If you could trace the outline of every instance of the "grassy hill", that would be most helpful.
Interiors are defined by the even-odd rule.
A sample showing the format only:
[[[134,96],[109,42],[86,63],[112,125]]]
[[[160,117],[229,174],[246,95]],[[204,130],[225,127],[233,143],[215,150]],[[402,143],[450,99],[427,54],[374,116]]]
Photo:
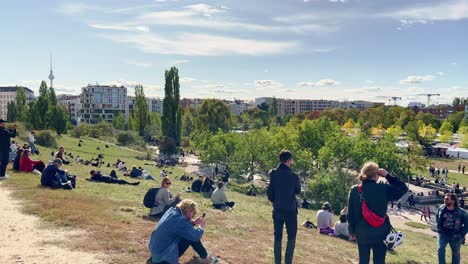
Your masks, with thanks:
[[[76,191],[52,190],[40,187],[39,175],[9,172],[11,179],[4,181],[3,185],[13,190],[15,198],[24,201],[25,212],[40,216],[49,228],[55,226],[70,228],[79,228],[85,230],[85,234],[78,237],[71,237],[66,245],[74,249],[95,252],[104,252],[109,263],[143,263],[150,256],[146,245],[150,234],[156,223],[146,217],[149,210],[142,205],[142,199],[148,188],[160,185],[159,175],[160,169],[144,164],[148,162],[136,158],[145,154],[114,146],[106,149],[104,143],[86,137],[82,147],[78,147],[78,139],[65,136],[57,138],[59,145],[64,146],[66,152],[72,152],[74,156],[78,155],[84,159],[89,159],[102,152],[106,163],[114,163],[118,158],[127,162],[129,166],[133,165],[145,167],[158,181],[144,181],[138,186],[125,186],[88,182],[89,172],[93,167],[73,163],[64,167],[78,176]],[[210,254],[220,256],[223,263],[252,263],[265,264],[273,262],[273,226],[271,218],[271,206],[265,197],[250,197],[231,191],[227,193],[229,199],[236,202],[235,210],[228,212],[224,212],[212,209],[210,200],[198,194],[183,194],[181,198],[191,198],[199,204],[202,212],[206,212],[207,227],[203,240]],[[294,263],[357,263],[357,246],[350,242],[318,234],[314,231],[299,227]],[[389,254],[387,263],[437,263],[436,239],[430,236],[405,230],[405,243],[393,254]],[[174,194],[190,184],[173,179],[182,174],[184,170],[177,168],[170,168],[172,181],[171,189]],[[300,209],[299,222],[311,219],[315,222],[316,211]],[[51,159],[50,152],[56,150],[40,147],[41,154],[32,158],[47,161]],[[193,253],[189,250],[184,256],[182,263],[190,263]],[[468,249],[462,247],[462,259],[468,258]],[[111,168],[100,167],[103,174],[109,174]],[[118,172],[120,179],[132,180]],[[101,150],[95,150],[99,146]]]

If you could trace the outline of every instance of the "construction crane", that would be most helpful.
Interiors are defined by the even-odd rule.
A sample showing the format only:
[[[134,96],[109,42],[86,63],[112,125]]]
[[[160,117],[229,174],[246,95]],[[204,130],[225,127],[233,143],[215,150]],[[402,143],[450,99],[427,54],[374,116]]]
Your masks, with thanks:
[[[427,93],[429,94],[416,94],[419,96],[427,96],[427,106],[425,107],[429,107],[430,105],[432,95],[433,96],[440,96],[440,94],[433,94]]]
[[[397,101],[397,100],[401,100],[403,98],[394,96],[393,97],[389,96],[376,96],[376,98],[381,98],[386,100],[387,102],[388,100],[388,104],[389,106],[391,102],[393,99],[393,105],[396,105]]]

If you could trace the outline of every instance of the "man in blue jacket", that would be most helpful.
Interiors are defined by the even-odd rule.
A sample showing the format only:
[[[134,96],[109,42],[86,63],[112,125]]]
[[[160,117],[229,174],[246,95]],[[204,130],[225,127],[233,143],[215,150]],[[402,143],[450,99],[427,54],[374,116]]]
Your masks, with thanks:
[[[201,241],[204,230],[205,222],[204,218],[200,215],[196,220],[192,220],[197,212],[197,206],[195,202],[189,199],[184,199],[175,207],[170,208],[162,217],[150,236],[149,247],[151,254],[151,259],[147,263],[158,264],[179,264],[178,258],[183,255],[190,245],[200,257],[200,263],[213,264],[220,262],[217,258],[209,256]]]
[[[436,216],[437,230],[439,234],[438,241],[438,256],[439,264],[445,264],[446,262],[445,253],[447,244],[450,245],[452,252],[452,264],[460,264],[460,248],[465,236],[468,232],[468,217],[467,212],[458,206],[458,202],[456,194],[452,193],[446,193],[444,200],[444,204],[438,210]]]
[[[296,195],[300,193],[301,189],[299,178],[290,168],[293,163],[293,160],[291,152],[287,150],[283,150],[279,155],[280,163],[277,168],[269,171],[270,181],[267,192],[268,198],[273,204],[274,239],[274,250],[275,264],[281,264],[282,237],[283,231],[283,225],[286,225],[287,235],[287,244],[285,256],[285,264],[292,264],[293,257],[294,253],[297,230],[297,215],[298,213]]]

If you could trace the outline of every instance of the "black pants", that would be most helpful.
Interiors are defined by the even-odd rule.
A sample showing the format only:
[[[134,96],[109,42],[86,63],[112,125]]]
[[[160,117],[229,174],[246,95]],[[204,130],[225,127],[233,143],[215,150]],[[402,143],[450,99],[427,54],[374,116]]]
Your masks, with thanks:
[[[0,160],[0,177],[4,177],[6,172],[6,168],[8,164],[8,155],[7,153],[3,159],[3,156]]]
[[[189,246],[191,246],[196,253],[202,258],[206,258],[208,255],[206,250],[201,242],[201,241],[194,242],[183,239],[181,241],[180,239],[178,246],[178,250],[179,258],[185,253]],[[162,262],[152,263],[155,264],[169,264],[168,262],[164,261]]]
[[[385,264],[385,260],[387,248],[383,242],[381,242],[374,244],[360,244],[358,241],[359,262],[359,264],[369,264],[370,262],[370,252],[372,248],[373,256],[373,263],[376,264]]]
[[[285,264],[292,264],[293,257],[295,248],[295,243],[297,231],[297,212],[290,212],[288,213],[280,212],[273,210],[274,232],[274,250],[275,264],[281,264],[281,258],[283,229],[283,225],[286,225],[287,236],[287,244],[285,256]]]
[[[234,207],[235,203],[236,202],[226,202],[223,204],[213,204],[214,208],[217,209],[222,209],[227,206],[231,208]]]

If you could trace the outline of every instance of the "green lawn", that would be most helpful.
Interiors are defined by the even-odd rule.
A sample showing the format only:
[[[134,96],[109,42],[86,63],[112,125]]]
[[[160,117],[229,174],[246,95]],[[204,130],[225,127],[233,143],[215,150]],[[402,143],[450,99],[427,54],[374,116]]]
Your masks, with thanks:
[[[149,161],[135,159],[144,154],[117,147],[104,148],[105,144],[86,138],[82,147],[78,147],[78,139],[63,136],[58,138],[59,144],[65,146],[65,150],[86,159],[94,157],[99,153],[103,154],[106,162],[114,163],[118,158],[127,161],[128,165],[145,166],[158,181],[143,181],[140,186],[122,186],[84,181],[92,167],[75,164],[66,167],[70,172],[78,175],[77,187],[75,191],[52,190],[39,187],[39,176],[31,174],[8,172],[11,176],[3,185],[13,190],[16,198],[24,201],[25,211],[38,216],[48,222],[47,226],[56,225],[83,229],[89,232],[87,236],[70,239],[68,246],[81,250],[103,252],[108,256],[107,263],[142,263],[149,255],[147,248],[148,237],[155,224],[146,218],[148,211],[141,203],[147,189],[159,184],[159,169],[143,165]],[[271,206],[264,196],[250,197],[230,191],[227,197],[236,202],[235,209],[229,213],[212,209],[210,200],[198,194],[183,194],[183,198],[190,198],[195,200],[206,214],[207,225],[204,241],[210,253],[221,257],[224,263],[257,263],[262,264],[273,263],[273,229],[271,217]],[[321,235],[314,230],[309,230],[299,227],[295,257],[295,263],[355,263],[357,259],[357,248],[355,244],[339,239]],[[436,263],[436,239],[427,235],[405,231],[405,243],[397,249],[395,254],[389,254],[387,263]],[[315,222],[316,211],[300,210],[299,223],[311,218]],[[173,193],[185,188],[190,184],[173,179],[171,189]],[[41,160],[49,161],[51,149],[41,147]],[[179,168],[169,169],[172,178],[184,172]],[[189,263],[192,254],[188,252],[181,263]],[[465,260],[468,256],[468,250],[463,246],[462,253]],[[102,167],[101,172],[108,174],[110,169]],[[119,173],[120,178],[130,180]],[[98,145],[102,150],[96,151]]]

